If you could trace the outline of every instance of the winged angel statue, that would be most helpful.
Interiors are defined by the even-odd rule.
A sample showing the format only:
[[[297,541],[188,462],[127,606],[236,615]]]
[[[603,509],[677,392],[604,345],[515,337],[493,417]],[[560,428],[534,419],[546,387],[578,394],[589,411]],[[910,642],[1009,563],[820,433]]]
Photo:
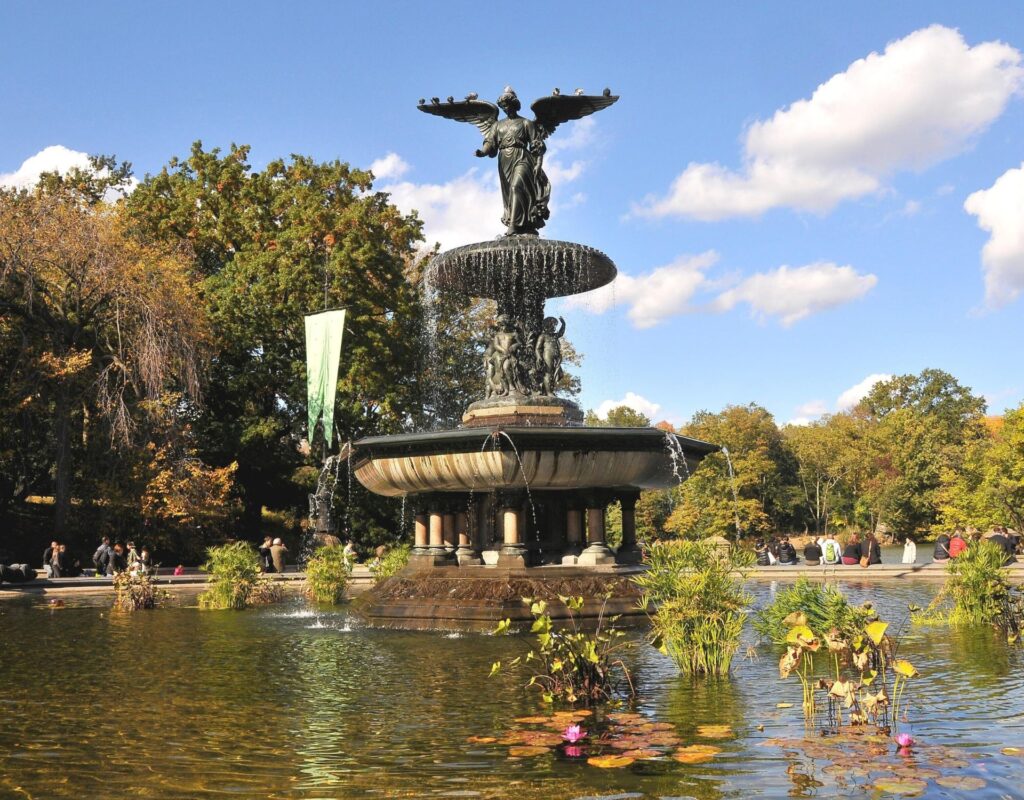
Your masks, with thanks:
[[[506,236],[521,234],[536,235],[549,217],[550,184],[543,168],[543,157],[546,150],[545,139],[553,133],[559,124],[584,117],[611,105],[620,99],[605,88],[603,95],[584,95],[580,89],[571,95],[561,95],[557,89],[553,94],[536,100],[531,106],[536,118],[530,121],[519,116],[521,104],[514,90],[507,85],[495,104],[477,99],[477,95],[472,94],[462,101],[432,99],[430,103],[421,100],[418,106],[421,111],[459,121],[474,123],[484,136],[483,146],[474,153],[479,157],[497,157],[504,207],[502,222],[506,227]],[[499,108],[505,112],[506,118],[498,120]]]

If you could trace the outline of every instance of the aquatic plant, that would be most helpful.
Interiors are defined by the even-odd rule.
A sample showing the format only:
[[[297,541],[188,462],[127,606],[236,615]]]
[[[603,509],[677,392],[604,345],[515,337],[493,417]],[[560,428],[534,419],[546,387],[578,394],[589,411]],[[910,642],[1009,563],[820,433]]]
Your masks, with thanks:
[[[587,736],[587,732],[581,729],[580,724],[574,724],[566,727],[562,734],[562,738],[567,742],[571,744],[575,744],[583,739]]]
[[[370,565],[370,569],[375,585],[380,583],[396,574],[408,564],[410,553],[410,547],[407,543],[389,549],[378,563]]]
[[[805,616],[807,625],[814,631],[838,630],[843,637],[852,638],[873,615],[869,609],[851,605],[843,593],[833,585],[812,581],[801,575],[793,585],[779,591],[772,603],[758,611],[752,616],[752,626],[759,635],[777,644],[784,644],[791,628],[785,622],[793,613],[801,613]]]
[[[306,583],[305,593],[308,598],[319,603],[339,604],[343,601],[347,584],[351,573],[351,563],[345,554],[343,545],[327,545],[317,549],[314,554],[307,562],[305,567]]]
[[[651,642],[672,659],[683,672],[690,674],[726,675],[737,651],[751,598],[744,590],[742,582],[746,569],[753,564],[753,553],[737,548],[724,548],[709,540],[675,540],[655,543],[647,552],[647,572],[633,579],[642,592],[641,604],[651,619]]]
[[[547,601],[524,598],[534,619],[530,632],[536,636],[536,647],[509,662],[508,667],[529,666],[533,672],[526,686],[539,689],[544,703],[562,702],[587,705],[606,701],[617,695],[635,697],[636,691],[632,678],[620,655],[633,646],[625,637],[625,633],[613,626],[618,617],[605,618],[603,606],[593,632],[580,630],[575,613],[582,609],[584,602],[582,597],[559,596],[559,601],[567,608],[569,625],[564,627],[554,627]],[[507,618],[496,627],[495,634],[509,633],[513,626]],[[492,664],[491,676],[503,670],[502,661]]]
[[[847,712],[847,721],[854,725],[872,723],[888,732],[899,725],[901,708],[907,683],[920,673],[908,660],[896,658],[897,642],[887,634],[890,624],[873,616],[850,635],[834,628],[820,635],[810,627],[807,615],[802,611],[794,611],[783,622],[789,628],[785,638],[786,650],[779,662],[780,679],[785,679],[794,673],[801,682],[803,693],[802,707],[805,720],[809,725],[815,725],[819,711],[818,691],[824,692],[829,722],[834,728],[842,725],[844,708]],[[835,677],[819,677],[815,671],[814,655],[822,651],[830,673],[833,669]]]
[[[113,582],[115,596],[113,607],[116,610],[129,612],[138,610],[153,609],[163,600],[166,593],[157,588],[149,574],[139,571],[123,571],[114,575]]]
[[[201,609],[243,609],[251,605],[261,605],[279,601],[283,594],[281,586],[262,573],[257,550],[249,542],[235,542],[207,549],[207,561],[200,568],[209,574],[207,590],[200,594],[198,600]]]
[[[983,541],[968,547],[954,559],[950,559],[946,568],[948,575],[946,583],[926,609],[912,608],[912,621],[917,624],[946,624],[953,627],[993,626],[1007,637],[1010,642],[1018,642],[1024,622],[1024,595],[1010,583],[1003,550],[992,542]]]

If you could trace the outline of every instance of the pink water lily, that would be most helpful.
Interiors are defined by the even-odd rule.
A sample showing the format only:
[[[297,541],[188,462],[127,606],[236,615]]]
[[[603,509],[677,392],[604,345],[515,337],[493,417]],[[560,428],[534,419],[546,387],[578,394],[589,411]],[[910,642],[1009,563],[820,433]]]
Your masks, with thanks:
[[[582,730],[579,724],[567,726],[562,735],[565,740],[571,744],[574,744],[580,741],[587,736],[587,732]]]
[[[909,733],[901,733],[896,736],[896,743],[902,748],[910,748],[916,744],[915,740]]]

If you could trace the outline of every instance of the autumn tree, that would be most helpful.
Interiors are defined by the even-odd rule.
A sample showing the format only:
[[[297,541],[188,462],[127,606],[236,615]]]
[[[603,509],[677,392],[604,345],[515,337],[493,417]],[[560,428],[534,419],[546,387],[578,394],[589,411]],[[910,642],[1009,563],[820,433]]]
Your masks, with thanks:
[[[204,315],[190,283],[187,263],[175,250],[146,243],[128,235],[120,210],[101,200],[120,176],[90,177],[78,170],[66,179],[47,175],[33,191],[0,191],[0,323],[7,338],[14,337],[24,344],[4,369],[14,376],[24,407],[34,406],[51,421],[46,450],[52,467],[56,533],[66,532],[74,489],[75,449],[92,437],[105,437],[108,446],[128,446],[140,422],[140,401],[156,397],[171,383],[189,396],[197,397],[206,326]]]

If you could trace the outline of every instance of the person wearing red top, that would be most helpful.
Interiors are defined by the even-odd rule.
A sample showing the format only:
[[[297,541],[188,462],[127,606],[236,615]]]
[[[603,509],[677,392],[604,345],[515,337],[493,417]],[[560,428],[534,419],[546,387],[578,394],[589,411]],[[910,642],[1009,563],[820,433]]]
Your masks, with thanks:
[[[955,558],[966,549],[967,543],[963,536],[961,531],[957,529],[950,540],[949,547],[949,554],[950,558]]]

